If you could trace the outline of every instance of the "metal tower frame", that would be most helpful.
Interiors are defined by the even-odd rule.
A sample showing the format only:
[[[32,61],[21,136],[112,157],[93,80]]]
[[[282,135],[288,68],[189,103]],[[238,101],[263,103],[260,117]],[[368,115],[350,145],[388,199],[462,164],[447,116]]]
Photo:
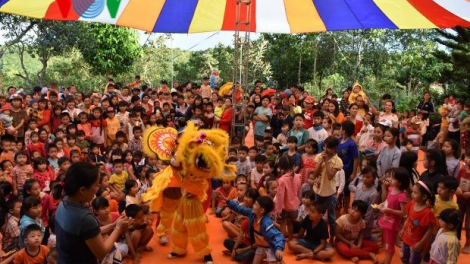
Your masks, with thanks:
[[[231,140],[235,137],[240,137],[242,144],[244,143],[245,133],[245,117],[243,117],[242,123],[236,123],[236,115],[238,111],[245,111],[247,102],[243,99],[248,87],[249,60],[250,42],[251,16],[251,7],[252,3],[251,0],[236,0],[236,15],[234,41],[234,51],[233,74],[233,81],[234,85],[232,91],[232,99],[233,107],[231,129]],[[242,98],[238,104],[236,102],[236,92],[238,88],[238,83],[242,88]],[[242,16],[243,8],[246,7],[246,12],[245,16]]]

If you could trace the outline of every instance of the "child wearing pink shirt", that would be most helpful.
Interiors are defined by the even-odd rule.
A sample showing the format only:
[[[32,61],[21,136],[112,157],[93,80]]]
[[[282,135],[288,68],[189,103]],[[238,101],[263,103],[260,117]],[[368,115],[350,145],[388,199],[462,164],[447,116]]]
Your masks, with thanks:
[[[300,201],[298,196],[301,186],[301,178],[300,174],[295,174],[293,171],[294,163],[293,159],[288,156],[283,155],[279,160],[278,164],[279,168],[283,174],[278,180],[278,188],[276,196],[275,205],[275,211],[281,211],[282,209],[283,222],[281,226],[281,231],[285,231],[287,227],[288,240],[291,240],[293,236],[293,228],[292,221],[295,221],[297,218],[297,210],[300,204]]]

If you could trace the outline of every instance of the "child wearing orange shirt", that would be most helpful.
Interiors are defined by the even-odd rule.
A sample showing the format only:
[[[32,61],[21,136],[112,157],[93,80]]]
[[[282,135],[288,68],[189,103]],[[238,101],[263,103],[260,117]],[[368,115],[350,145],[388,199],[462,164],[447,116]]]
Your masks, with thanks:
[[[236,199],[238,195],[237,194],[237,188],[233,187],[231,182],[229,181],[224,181],[222,186],[218,187],[215,191],[216,192],[223,193],[221,194],[231,200]],[[221,218],[222,216],[221,214],[222,212],[226,206],[226,201],[222,199],[218,199],[215,195],[213,195],[212,210],[216,215],[217,217]]]

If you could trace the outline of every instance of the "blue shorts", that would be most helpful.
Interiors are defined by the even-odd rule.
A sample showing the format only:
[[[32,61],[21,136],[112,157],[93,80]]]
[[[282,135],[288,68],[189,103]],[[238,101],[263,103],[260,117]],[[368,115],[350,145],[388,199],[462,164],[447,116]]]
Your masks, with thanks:
[[[298,239],[297,242],[300,245],[312,251],[316,249],[319,245],[312,243],[312,242],[305,239]],[[325,250],[327,248],[331,248],[331,245],[327,243],[325,246]]]

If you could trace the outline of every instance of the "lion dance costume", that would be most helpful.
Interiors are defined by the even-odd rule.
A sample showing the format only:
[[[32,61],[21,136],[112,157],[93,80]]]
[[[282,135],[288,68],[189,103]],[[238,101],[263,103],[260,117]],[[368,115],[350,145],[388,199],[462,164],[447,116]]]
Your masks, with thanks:
[[[206,263],[212,263],[211,250],[208,235],[206,231],[206,218],[202,203],[208,199],[209,182],[211,178],[218,178],[228,182],[236,178],[236,166],[225,164],[228,151],[229,138],[225,131],[216,129],[208,130],[198,130],[192,122],[188,122],[187,126],[179,138],[176,130],[172,128],[151,128],[146,130],[143,137],[144,151],[148,154],[156,154],[161,160],[170,160],[170,166],[155,175],[151,187],[145,195],[144,199],[151,202],[151,210],[160,213],[160,223],[157,229],[157,235],[161,235],[170,228],[173,220],[172,235],[172,253],[167,257],[172,258],[185,255],[187,251],[187,243],[191,243],[197,255],[204,256]],[[176,189],[180,195],[174,193]]]

